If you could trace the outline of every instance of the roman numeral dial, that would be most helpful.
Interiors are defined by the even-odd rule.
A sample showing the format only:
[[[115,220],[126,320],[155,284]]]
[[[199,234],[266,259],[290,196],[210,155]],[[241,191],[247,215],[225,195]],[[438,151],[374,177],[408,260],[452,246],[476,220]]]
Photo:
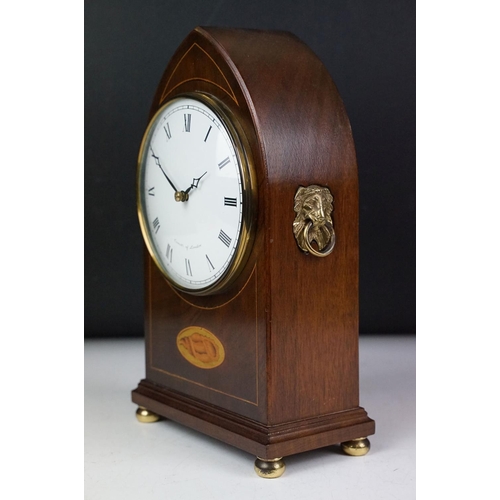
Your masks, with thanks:
[[[167,122],[165,126],[164,125],[164,130],[166,134],[167,140],[171,139],[172,137],[171,131],[170,130],[170,126],[168,122]]]
[[[218,238],[221,242],[229,248],[230,245],[232,240],[223,230],[220,230]]]
[[[191,277],[193,276],[192,272],[191,263],[190,259],[186,258],[185,259],[185,267],[186,275]]]
[[[221,169],[226,166],[226,165],[230,163],[230,161],[229,157],[227,157],[218,164],[219,169]]]
[[[166,103],[156,115],[141,147],[139,182],[141,227],[154,262],[171,284],[183,291],[194,293],[210,291],[225,283],[233,270],[245,238],[241,238],[245,213],[244,194],[243,160],[246,156],[238,151],[240,141],[221,108],[216,110],[211,107],[213,103],[202,98],[180,97]]]
[[[167,246],[166,255],[167,261],[171,264],[172,264],[173,254],[173,249],[169,243]]]
[[[212,129],[212,126],[209,126],[209,128],[207,132],[205,137],[204,142],[207,142],[209,136]]]
[[[186,132],[190,132],[191,130],[191,117],[192,117],[191,113],[187,113],[189,114],[184,114],[184,131]]]
[[[208,255],[205,255],[207,262],[210,273],[211,272],[215,270],[215,267],[211,261]]]
[[[224,205],[230,207],[237,207],[237,200],[236,198],[224,197]]]

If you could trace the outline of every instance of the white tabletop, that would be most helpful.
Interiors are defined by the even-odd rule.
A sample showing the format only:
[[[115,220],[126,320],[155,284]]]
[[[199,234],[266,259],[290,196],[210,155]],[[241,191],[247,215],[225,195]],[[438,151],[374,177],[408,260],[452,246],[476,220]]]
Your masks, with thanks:
[[[365,457],[350,457],[342,454],[336,446],[286,457],[286,470],[282,478],[271,480],[259,478],[253,470],[254,456],[166,419],[153,424],[140,424],[135,417],[136,406],[131,401],[130,393],[145,375],[144,342],[140,339],[88,340],[85,344],[85,498],[89,500],[100,499],[153,499],[192,500],[198,497],[208,500],[216,499],[261,500],[282,498],[291,499],[415,499],[415,415],[416,411],[415,364],[415,336],[368,335],[360,337],[360,404],[376,422],[376,434],[370,437],[371,450]]]

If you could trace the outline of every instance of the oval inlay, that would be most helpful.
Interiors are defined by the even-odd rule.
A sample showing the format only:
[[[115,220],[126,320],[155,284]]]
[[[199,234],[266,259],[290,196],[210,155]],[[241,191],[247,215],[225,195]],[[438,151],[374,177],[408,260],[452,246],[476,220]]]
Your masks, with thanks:
[[[218,338],[210,331],[202,327],[195,326],[191,326],[182,330],[177,337],[177,345],[178,349],[184,358],[190,363],[199,368],[209,369],[217,367],[224,361],[225,355],[224,347]]]

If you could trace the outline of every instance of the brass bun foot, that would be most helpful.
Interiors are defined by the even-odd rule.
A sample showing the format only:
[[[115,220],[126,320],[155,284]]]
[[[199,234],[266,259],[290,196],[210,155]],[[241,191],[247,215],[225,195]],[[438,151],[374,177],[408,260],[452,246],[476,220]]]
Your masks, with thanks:
[[[160,416],[150,411],[144,407],[139,406],[137,410],[136,411],[136,416],[138,421],[142,423],[150,423],[158,421],[160,418]]]
[[[341,443],[342,450],[348,455],[353,456],[364,456],[369,452],[370,448],[370,444],[369,440],[365,437],[360,437],[362,438],[357,438],[350,441],[345,442]]]
[[[255,461],[254,468],[258,476],[264,478],[278,478],[284,473],[285,469],[285,464],[282,458],[268,459],[261,459],[259,456]]]

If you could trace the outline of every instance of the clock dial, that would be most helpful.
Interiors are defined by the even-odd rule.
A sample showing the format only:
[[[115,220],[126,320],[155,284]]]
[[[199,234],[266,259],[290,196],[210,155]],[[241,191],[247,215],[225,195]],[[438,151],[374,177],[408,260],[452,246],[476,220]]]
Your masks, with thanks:
[[[238,137],[223,114],[203,100],[189,96],[176,98],[162,107],[154,117],[144,137],[139,160],[139,210],[142,230],[149,250],[159,268],[170,282],[180,289],[194,293],[209,292],[226,279],[231,271],[245,241],[241,236],[244,228],[245,198],[244,157]]]

